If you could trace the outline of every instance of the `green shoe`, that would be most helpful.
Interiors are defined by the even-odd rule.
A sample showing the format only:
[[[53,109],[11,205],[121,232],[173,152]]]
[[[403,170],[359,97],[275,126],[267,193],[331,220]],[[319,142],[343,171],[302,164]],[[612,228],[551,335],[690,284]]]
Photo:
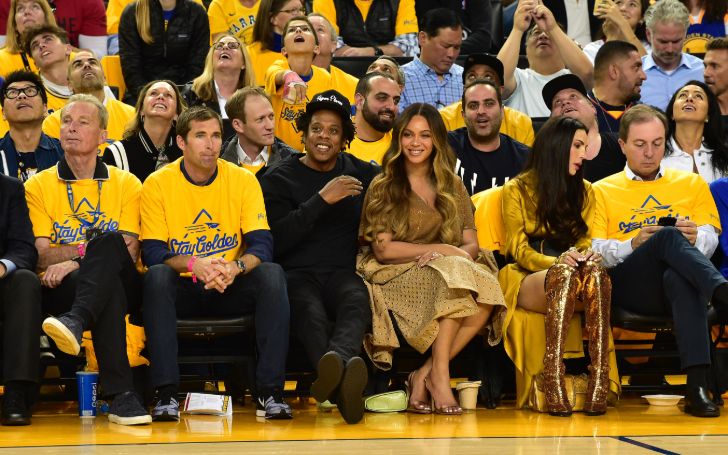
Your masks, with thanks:
[[[408,405],[406,392],[401,390],[397,390],[369,396],[365,400],[365,407],[366,411],[383,413],[390,412],[398,412],[405,411]]]

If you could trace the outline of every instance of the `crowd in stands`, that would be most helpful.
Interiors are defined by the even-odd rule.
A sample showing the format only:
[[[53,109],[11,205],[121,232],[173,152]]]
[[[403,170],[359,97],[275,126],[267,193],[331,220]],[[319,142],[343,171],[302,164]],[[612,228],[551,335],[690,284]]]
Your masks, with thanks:
[[[0,290],[3,372],[2,425],[29,425],[39,389],[40,328],[61,352],[77,357],[90,336],[111,423],[130,425],[180,420],[177,318],[254,315],[256,362],[253,391],[258,417],[288,420],[295,415],[283,396],[289,346],[300,347],[315,377],[309,393],[323,406],[336,406],[347,424],[361,421],[371,373],[391,370],[402,341],[426,356],[407,379],[408,412],[456,415],[463,412],[450,387],[450,362],[470,343],[481,353],[501,344],[515,367],[516,406],[561,415],[603,415],[622,393],[609,319],[612,308],[673,318],[681,368],[687,376],[685,413],[701,418],[721,415],[720,391],[710,387],[711,363],[708,306],[728,317],[728,237],[720,227],[728,221],[728,0],[518,0],[503,12],[513,25],[496,37],[490,1],[361,0],[108,0],[0,0],[4,45],[0,50]],[[126,334],[129,314],[143,322],[153,399],[149,409],[135,390]],[[586,399],[579,409],[570,402],[564,353],[583,355],[583,338],[588,340],[589,365]],[[346,62],[365,61],[367,71],[350,75]]]

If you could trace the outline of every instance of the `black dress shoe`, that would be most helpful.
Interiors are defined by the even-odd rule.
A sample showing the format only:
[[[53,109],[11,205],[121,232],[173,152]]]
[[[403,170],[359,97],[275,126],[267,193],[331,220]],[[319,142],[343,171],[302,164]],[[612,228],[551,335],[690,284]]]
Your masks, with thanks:
[[[1,424],[7,426],[23,426],[31,424],[31,413],[26,403],[26,396],[22,391],[9,389],[7,389],[3,398]]]
[[[699,387],[692,387],[687,390],[685,401],[685,412],[696,417],[720,417],[720,408],[713,403],[708,394],[706,387],[701,386]]]
[[[366,366],[363,360],[359,357],[352,357],[347,363],[343,375],[338,392],[337,401],[338,408],[346,423],[351,424],[355,424],[362,420],[364,413],[364,407],[363,392],[366,386],[368,378],[368,374]]]

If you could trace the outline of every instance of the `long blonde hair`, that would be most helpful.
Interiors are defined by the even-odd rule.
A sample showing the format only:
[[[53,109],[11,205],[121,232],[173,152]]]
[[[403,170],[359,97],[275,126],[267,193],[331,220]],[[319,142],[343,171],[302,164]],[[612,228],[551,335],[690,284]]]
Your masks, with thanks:
[[[154,44],[154,39],[151,33],[151,27],[150,8],[151,10],[150,0],[136,0],[135,16],[137,29],[139,35],[144,42],[149,45]]]
[[[383,158],[382,173],[371,184],[368,190],[368,202],[362,213],[363,223],[366,227],[362,237],[369,242],[374,242],[380,233],[390,232],[395,240],[404,238],[409,229],[409,199],[412,191],[405,167],[405,158],[402,153],[401,142],[403,131],[415,116],[424,117],[432,133],[433,149],[430,159],[430,180],[436,192],[435,208],[441,216],[443,221],[439,234],[440,242],[458,246],[462,240],[462,221],[459,216],[455,197],[457,178],[453,170],[455,165],[455,155],[447,142],[447,131],[438,110],[429,104],[415,103],[406,108],[395,121],[391,143]]]
[[[214,47],[223,37],[233,37],[240,45],[239,49],[242,53],[243,61],[245,67],[241,69],[236,89],[256,86],[256,81],[252,63],[245,44],[232,34],[226,33],[217,38],[217,39],[210,48],[206,57],[203,73],[192,81],[192,90],[201,101],[216,101],[217,97],[214,86]]]
[[[15,18],[17,10],[17,5],[20,0],[12,0],[10,6],[8,15],[7,24],[5,48],[12,53],[20,53],[22,50],[23,39],[17,29]],[[45,19],[45,25],[58,26],[54,15],[47,1],[45,0],[32,0],[40,6],[44,13]]]

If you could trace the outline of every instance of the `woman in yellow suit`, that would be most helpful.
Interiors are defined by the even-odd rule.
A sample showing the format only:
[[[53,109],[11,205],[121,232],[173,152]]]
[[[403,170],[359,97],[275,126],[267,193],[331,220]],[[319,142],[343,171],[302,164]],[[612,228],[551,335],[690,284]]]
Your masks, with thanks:
[[[606,410],[607,395],[610,389],[618,391],[616,368],[608,359],[610,342],[609,315],[611,283],[598,254],[591,252],[589,227],[594,214],[595,200],[590,184],[583,180],[581,169],[588,143],[586,127],[577,120],[563,117],[549,119],[536,136],[533,151],[525,170],[503,187],[503,214],[506,236],[506,257],[514,262],[500,270],[499,280],[509,307],[506,323],[505,348],[516,366],[517,386],[517,408],[525,406],[535,386],[544,392],[546,408],[552,415],[567,416],[573,411],[565,389],[565,368],[562,359],[565,347],[572,358],[582,351],[580,324],[572,319],[574,312],[585,311],[591,362],[584,412],[591,415],[603,414]],[[610,384],[610,372],[615,382]]]

